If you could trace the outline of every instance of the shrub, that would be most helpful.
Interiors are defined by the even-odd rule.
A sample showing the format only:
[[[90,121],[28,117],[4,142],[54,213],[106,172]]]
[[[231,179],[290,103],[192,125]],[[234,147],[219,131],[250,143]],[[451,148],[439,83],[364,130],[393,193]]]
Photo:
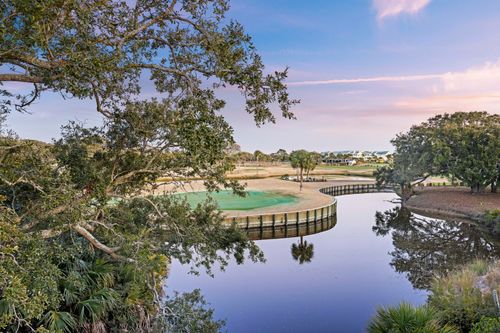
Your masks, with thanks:
[[[480,321],[483,316],[494,317],[496,314],[496,307],[493,300],[492,293],[493,287],[500,291],[500,285],[497,283],[500,279],[500,261],[494,264],[488,264],[482,261],[476,261],[461,270],[436,279],[431,286],[431,293],[428,304],[436,309],[439,313],[441,319],[445,322],[450,323],[460,328],[461,332],[469,332],[474,324]]]
[[[487,317],[483,317],[479,322],[475,324],[470,332],[471,333],[496,333],[500,332],[500,317],[493,318]]]
[[[376,315],[372,319],[368,327],[368,333],[455,333],[459,332],[456,328],[444,323],[440,320],[437,312],[428,306],[415,307],[407,303],[402,303],[395,307],[379,308]]]
[[[484,216],[484,223],[487,228],[495,234],[500,234],[500,210],[490,210],[492,211],[487,211],[485,215]]]

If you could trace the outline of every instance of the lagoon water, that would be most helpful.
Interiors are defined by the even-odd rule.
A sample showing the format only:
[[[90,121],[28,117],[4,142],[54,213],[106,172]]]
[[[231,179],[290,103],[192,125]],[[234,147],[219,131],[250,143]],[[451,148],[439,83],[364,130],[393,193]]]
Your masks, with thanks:
[[[244,333],[269,332],[275,333],[284,332],[364,332],[370,317],[375,313],[377,306],[395,305],[404,300],[416,305],[425,303],[432,274],[444,272],[477,257],[500,257],[500,245],[482,234],[475,226],[464,223],[423,218],[399,209],[392,201],[397,197],[391,193],[373,193],[338,197],[337,222],[333,228],[303,237],[309,248],[303,254],[303,263],[293,257],[292,248],[295,243],[295,258],[300,244],[300,237],[256,241],[268,260],[264,263],[253,263],[248,261],[242,265],[230,264],[224,272],[217,271],[214,278],[203,274],[196,276],[188,274],[189,268],[173,261],[167,283],[167,292],[174,290],[182,292],[199,288],[215,312],[216,319],[226,319],[228,332]]]

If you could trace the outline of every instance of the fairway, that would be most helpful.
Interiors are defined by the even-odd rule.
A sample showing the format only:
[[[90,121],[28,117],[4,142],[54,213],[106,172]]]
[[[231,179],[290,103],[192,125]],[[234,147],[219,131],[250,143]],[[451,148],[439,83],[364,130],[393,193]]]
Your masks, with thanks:
[[[258,208],[268,207],[278,205],[292,204],[298,202],[298,198],[292,195],[282,194],[274,192],[265,191],[246,191],[247,195],[243,197],[236,195],[231,191],[226,190],[224,191],[210,193],[205,191],[174,194],[174,196],[182,197],[186,198],[191,207],[195,207],[200,203],[204,202],[210,196],[217,202],[221,210],[250,210]]]

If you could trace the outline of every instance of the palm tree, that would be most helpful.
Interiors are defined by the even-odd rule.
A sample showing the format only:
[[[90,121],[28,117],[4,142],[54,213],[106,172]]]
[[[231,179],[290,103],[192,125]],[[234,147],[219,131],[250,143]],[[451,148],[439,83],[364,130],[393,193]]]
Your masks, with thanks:
[[[309,177],[309,173],[315,169],[318,164],[318,162],[321,157],[321,155],[315,152],[311,152],[307,155],[305,163],[306,179],[310,178]]]
[[[308,164],[310,163],[309,158],[310,153],[305,150],[299,150],[291,152],[290,156],[290,160],[292,168],[297,169],[297,176],[299,180],[300,184],[300,190],[302,190],[303,182],[303,175],[304,171],[308,169]]]
[[[314,248],[313,244],[308,244],[308,242],[303,240],[303,236],[300,236],[300,240],[299,244],[297,244],[293,243],[291,247],[291,252],[293,259],[299,262],[299,264],[302,264],[306,262],[311,262],[312,259],[314,255]]]
[[[119,297],[118,292],[112,289],[117,279],[117,273],[112,265],[102,259],[97,259],[93,261],[85,261],[81,260],[77,261],[68,269],[68,274],[63,280],[62,278],[60,287],[63,291],[64,299],[61,307],[61,311],[52,310],[45,313],[42,320],[45,326],[52,332],[62,332],[66,333],[75,332],[99,333],[106,332],[106,328],[103,320],[116,305]]]

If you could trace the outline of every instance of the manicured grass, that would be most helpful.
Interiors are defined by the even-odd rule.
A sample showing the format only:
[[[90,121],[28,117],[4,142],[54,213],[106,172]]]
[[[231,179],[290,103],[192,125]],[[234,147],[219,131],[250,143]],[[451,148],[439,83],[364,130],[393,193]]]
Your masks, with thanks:
[[[195,207],[199,204],[207,200],[208,197],[212,197],[218,204],[221,210],[248,210],[272,206],[296,203],[299,199],[297,197],[290,195],[282,194],[274,192],[250,191],[246,191],[247,195],[243,197],[236,195],[231,191],[223,191],[210,193],[205,191],[200,192],[180,193],[173,195],[186,198],[191,207]]]
[[[362,171],[360,170],[367,171],[374,171],[379,167],[386,166],[386,164],[364,164],[360,165],[355,165],[351,166],[347,165],[339,165],[341,166],[335,165],[321,165],[316,168],[318,169],[323,169],[344,170],[355,170]]]

